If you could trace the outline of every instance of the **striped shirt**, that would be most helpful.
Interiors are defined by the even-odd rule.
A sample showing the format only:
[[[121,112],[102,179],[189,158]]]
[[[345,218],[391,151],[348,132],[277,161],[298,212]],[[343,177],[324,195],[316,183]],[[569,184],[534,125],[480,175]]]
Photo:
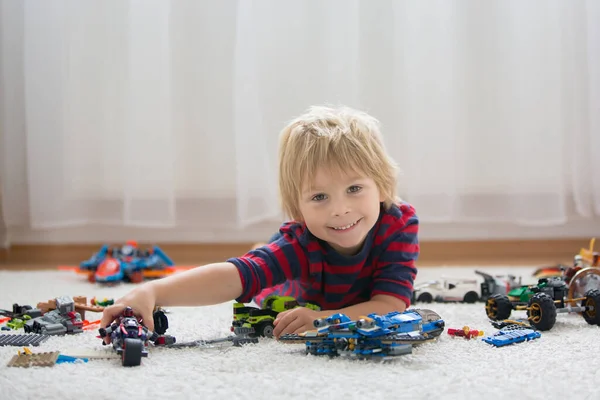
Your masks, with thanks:
[[[418,219],[412,206],[404,201],[385,210],[382,205],[378,220],[367,236],[360,252],[352,256],[340,255],[328,243],[313,236],[303,223],[293,222],[284,223],[268,245],[251,251],[241,257],[228,259],[238,268],[244,292],[235,301],[247,303],[253,300],[260,305],[266,296],[273,294],[293,296],[300,302],[308,302],[320,306],[322,310],[334,310],[369,301],[376,294],[393,296],[405,302],[409,307],[417,271],[415,263],[419,253],[418,232]]]

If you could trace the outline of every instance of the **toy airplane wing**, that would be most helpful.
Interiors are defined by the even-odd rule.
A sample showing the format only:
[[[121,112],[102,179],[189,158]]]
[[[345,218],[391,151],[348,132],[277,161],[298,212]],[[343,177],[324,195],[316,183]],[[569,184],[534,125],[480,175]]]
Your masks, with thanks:
[[[559,264],[560,265],[551,266],[547,266],[541,267],[535,270],[531,275],[539,279],[539,278],[558,277],[562,276],[564,266]]]
[[[67,271],[74,272],[80,274],[86,274],[86,275],[93,271],[80,268],[79,266],[62,265],[58,265],[57,269],[63,271]]]
[[[158,278],[168,276],[178,272],[180,272],[195,268],[196,266],[170,266],[165,268],[159,269],[148,269],[142,270],[143,276],[147,278]]]

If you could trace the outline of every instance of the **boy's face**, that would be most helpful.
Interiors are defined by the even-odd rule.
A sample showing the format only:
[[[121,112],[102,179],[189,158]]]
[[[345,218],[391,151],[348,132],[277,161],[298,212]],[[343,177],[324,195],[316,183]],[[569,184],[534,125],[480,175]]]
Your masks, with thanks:
[[[373,179],[354,172],[347,173],[332,169],[319,167],[311,187],[310,182],[304,183],[299,206],[305,223],[313,235],[327,242],[336,250],[342,254],[350,255],[355,254],[360,250],[367,235],[378,219],[380,210],[380,202],[384,201]]]

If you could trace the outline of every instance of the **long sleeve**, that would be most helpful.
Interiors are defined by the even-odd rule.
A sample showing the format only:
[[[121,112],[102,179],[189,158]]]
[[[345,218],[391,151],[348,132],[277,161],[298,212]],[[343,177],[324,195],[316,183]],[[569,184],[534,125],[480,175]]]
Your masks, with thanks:
[[[414,282],[417,272],[415,264],[419,254],[418,231],[419,223],[413,207],[404,203],[400,208],[401,216],[388,226],[382,245],[384,249],[376,266],[374,273],[373,289],[370,295],[382,294],[396,297],[404,301],[407,307],[410,306]]]
[[[242,295],[235,301],[248,302],[264,289],[280,284],[288,280],[299,279],[302,275],[307,273],[307,268],[308,263],[305,251],[300,243],[300,238],[305,229],[298,223],[285,223],[280,230],[280,234],[271,243],[251,251],[241,257],[233,258],[226,260],[236,266],[239,272],[243,290]]]

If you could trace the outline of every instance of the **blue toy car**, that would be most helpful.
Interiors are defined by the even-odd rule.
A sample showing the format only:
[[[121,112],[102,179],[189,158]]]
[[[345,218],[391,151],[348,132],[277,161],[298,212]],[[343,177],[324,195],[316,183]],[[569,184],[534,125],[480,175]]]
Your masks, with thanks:
[[[112,247],[105,245],[89,259],[83,262],[77,267],[62,266],[58,268],[65,270],[74,270],[79,273],[87,275],[89,282],[109,283],[128,282],[139,283],[146,279],[161,278],[180,270],[189,269],[193,267],[175,266],[172,260],[157,245],[148,250],[140,250],[136,242],[129,241],[121,247]]]
[[[381,359],[411,353],[413,345],[436,339],[444,331],[445,323],[438,314],[430,310],[420,309],[412,309],[402,313],[392,312],[384,315],[370,314],[357,320],[352,320],[344,314],[334,314],[326,318],[314,320],[316,330],[306,332],[302,334],[290,334],[280,337],[280,341],[288,343],[305,343],[307,354],[318,355],[339,356],[360,359],[376,358]]]

